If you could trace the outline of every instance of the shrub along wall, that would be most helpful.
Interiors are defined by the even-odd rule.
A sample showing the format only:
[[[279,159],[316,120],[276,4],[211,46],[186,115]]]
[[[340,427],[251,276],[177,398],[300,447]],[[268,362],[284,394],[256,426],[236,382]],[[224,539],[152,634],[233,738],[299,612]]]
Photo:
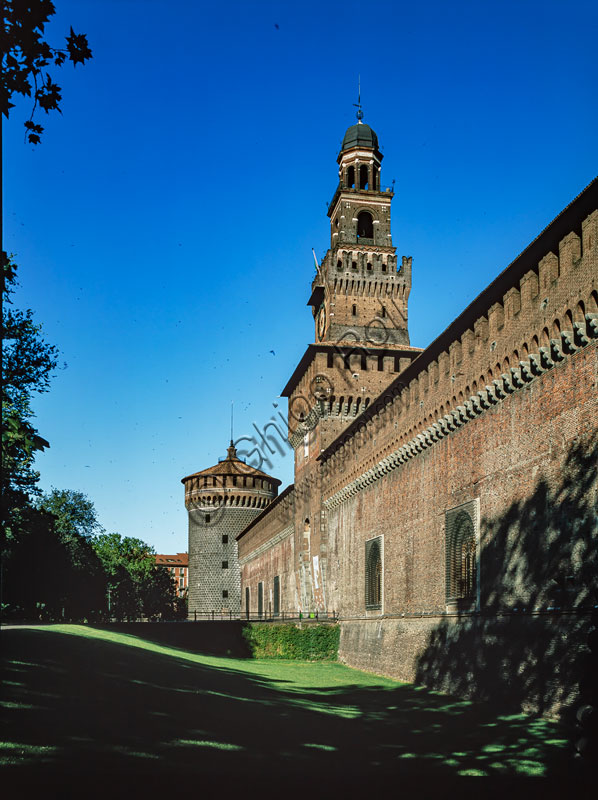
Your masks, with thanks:
[[[279,624],[247,623],[243,629],[243,635],[249,647],[254,658],[272,658],[306,660],[314,661],[319,660],[337,661],[340,631],[338,624],[311,624],[303,626],[292,624]]]

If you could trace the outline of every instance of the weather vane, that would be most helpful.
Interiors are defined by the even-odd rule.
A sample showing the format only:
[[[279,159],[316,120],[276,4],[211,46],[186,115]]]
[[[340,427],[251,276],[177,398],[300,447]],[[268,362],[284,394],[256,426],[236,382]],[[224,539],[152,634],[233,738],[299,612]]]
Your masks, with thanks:
[[[230,436],[231,446],[233,443],[233,417],[234,401],[231,401],[231,438]]]
[[[358,110],[355,115],[360,123],[364,115],[362,109],[360,97],[360,74],[358,77],[358,104],[353,104]]]

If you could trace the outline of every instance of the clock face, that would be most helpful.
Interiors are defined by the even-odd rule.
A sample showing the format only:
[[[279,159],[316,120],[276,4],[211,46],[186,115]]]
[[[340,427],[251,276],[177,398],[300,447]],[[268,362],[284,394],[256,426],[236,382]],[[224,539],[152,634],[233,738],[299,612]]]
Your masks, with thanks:
[[[318,314],[317,323],[317,332],[318,338],[320,341],[323,337],[326,325],[326,312],[325,307],[326,306],[322,305]]]

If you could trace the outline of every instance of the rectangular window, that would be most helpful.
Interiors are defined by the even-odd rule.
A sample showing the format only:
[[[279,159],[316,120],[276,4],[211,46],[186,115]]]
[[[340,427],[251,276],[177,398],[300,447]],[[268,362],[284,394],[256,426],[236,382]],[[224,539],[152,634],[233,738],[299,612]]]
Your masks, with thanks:
[[[223,591],[222,589],[222,595],[223,599],[229,598],[228,597],[228,590],[224,589]]]
[[[275,576],[273,583],[273,612],[274,616],[278,616],[280,613],[280,580],[279,576]]]
[[[226,560],[224,561],[222,561],[222,569],[228,569],[228,561]]]
[[[382,596],[383,584],[382,579],[383,571],[382,556],[383,558],[382,541],[382,537],[378,537],[365,542],[365,605],[366,609],[376,610],[382,608]]]
[[[259,581],[258,586],[258,616],[261,618],[263,615],[263,583]]]
[[[223,544],[227,544],[228,542],[228,536],[227,534],[223,534],[222,537],[222,542]]]
[[[445,512],[445,555],[446,581],[445,585],[446,601],[448,605],[467,610],[474,610],[479,607],[479,526],[478,499]]]

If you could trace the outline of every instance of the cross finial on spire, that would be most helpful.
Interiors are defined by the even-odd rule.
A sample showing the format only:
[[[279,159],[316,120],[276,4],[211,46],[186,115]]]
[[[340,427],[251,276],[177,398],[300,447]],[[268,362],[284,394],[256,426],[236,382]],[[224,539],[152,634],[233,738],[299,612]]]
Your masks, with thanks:
[[[360,75],[358,75],[358,103],[353,105],[358,109],[356,113],[356,118],[357,116],[358,123],[361,123],[364,115],[361,104],[360,95]]]

